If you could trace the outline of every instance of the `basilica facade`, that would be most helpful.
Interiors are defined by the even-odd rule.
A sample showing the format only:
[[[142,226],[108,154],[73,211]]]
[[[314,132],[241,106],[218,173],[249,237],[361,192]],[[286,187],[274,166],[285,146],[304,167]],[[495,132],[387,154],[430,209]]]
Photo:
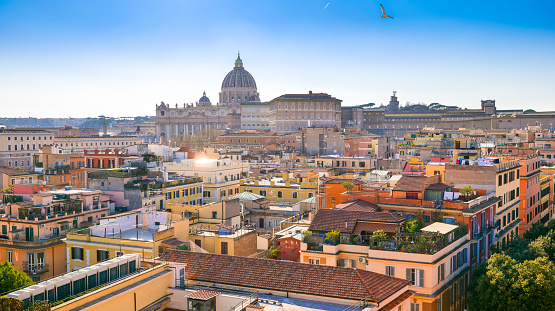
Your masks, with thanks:
[[[233,69],[224,78],[219,96],[219,102],[213,105],[205,92],[196,104],[185,104],[181,106],[176,105],[173,107],[163,102],[156,106],[156,130],[158,139],[164,138],[169,139],[176,136],[183,135],[193,135],[195,132],[207,129],[241,129],[241,105],[245,103],[253,103],[260,102],[259,94],[257,91],[256,83],[252,75],[244,68],[243,63],[239,55],[238,55]]]

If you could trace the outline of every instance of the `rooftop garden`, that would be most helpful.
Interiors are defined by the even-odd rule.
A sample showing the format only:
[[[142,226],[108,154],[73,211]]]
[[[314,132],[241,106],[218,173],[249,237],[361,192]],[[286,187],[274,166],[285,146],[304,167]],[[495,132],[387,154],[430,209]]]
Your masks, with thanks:
[[[468,234],[468,229],[466,225],[457,228],[451,233],[445,235],[438,232],[429,232],[421,231],[411,232],[405,231],[392,234],[384,232],[380,230],[376,231],[371,234],[361,234],[357,235],[353,234],[341,233],[337,230],[331,231],[326,233],[322,232],[315,232],[307,231],[303,232],[303,242],[307,244],[307,250],[323,251],[323,245],[335,245],[344,244],[368,246],[369,248],[378,250],[395,251],[416,253],[429,254],[433,254],[439,251],[453,242]]]

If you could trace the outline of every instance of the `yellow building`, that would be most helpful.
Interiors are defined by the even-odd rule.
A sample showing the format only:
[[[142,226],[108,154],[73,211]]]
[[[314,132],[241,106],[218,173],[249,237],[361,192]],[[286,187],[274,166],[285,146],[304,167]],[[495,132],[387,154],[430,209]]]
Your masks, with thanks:
[[[301,177],[300,174],[293,172],[288,173],[279,173],[275,175],[271,175],[267,178],[259,177],[245,180],[241,180],[240,188],[240,192],[251,192],[263,196],[273,202],[298,202],[316,196],[318,189],[318,174],[309,174],[305,177]]]
[[[203,181],[201,177],[182,177],[177,179],[151,185],[148,186],[151,194],[151,199],[156,195],[161,195],[164,200],[164,206],[170,203],[177,204],[202,205],[204,204],[203,195]]]
[[[65,240],[67,251],[67,272],[77,270],[94,264],[126,254],[140,254],[145,258],[154,258],[160,255],[165,249],[162,243],[170,239],[177,239],[185,244],[189,243],[189,221],[175,216],[168,212],[156,211],[152,206],[142,208],[138,210],[107,217],[101,219],[100,225],[81,230],[76,230],[68,234]]]
[[[235,228],[239,228],[241,225],[241,206],[238,198],[212,203],[201,206],[196,205],[178,204],[174,204],[172,203],[168,204],[166,210],[179,217],[184,218],[188,218],[190,221],[190,225],[196,225],[201,224],[206,228],[214,228],[215,225],[222,224]]]
[[[445,164],[447,163],[439,162],[429,162],[426,166],[426,176],[441,175],[441,182],[445,182]]]
[[[227,159],[199,158],[201,159],[185,159],[178,163],[164,163],[167,171],[178,176],[192,176],[201,177],[204,183],[202,195],[204,202],[208,203],[221,201],[239,193],[239,181],[243,178],[248,175],[250,165],[237,160]]]
[[[209,253],[248,257],[257,254],[257,231],[250,229],[234,229],[224,225],[222,226],[218,226],[213,230],[200,229],[197,227],[191,228],[191,232],[189,237],[194,244]]]

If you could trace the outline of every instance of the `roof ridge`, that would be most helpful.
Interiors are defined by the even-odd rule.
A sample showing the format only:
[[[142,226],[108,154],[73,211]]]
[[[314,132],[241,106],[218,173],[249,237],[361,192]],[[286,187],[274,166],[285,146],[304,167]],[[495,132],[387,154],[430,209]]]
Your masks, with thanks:
[[[357,268],[354,269],[357,275],[361,282],[364,286],[368,294],[368,295],[367,300],[371,300],[368,297],[372,297],[372,294],[369,287],[366,283],[362,276],[359,272]]]

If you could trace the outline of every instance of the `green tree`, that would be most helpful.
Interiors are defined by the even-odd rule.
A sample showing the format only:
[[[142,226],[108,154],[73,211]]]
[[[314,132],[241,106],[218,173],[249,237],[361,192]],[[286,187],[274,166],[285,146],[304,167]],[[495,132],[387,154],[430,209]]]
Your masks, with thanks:
[[[327,241],[331,244],[334,245],[338,245],[340,241],[340,231],[341,230],[337,229],[326,233],[325,241]]]
[[[354,188],[354,184],[350,182],[344,182],[343,184],[342,182],[342,187],[348,191],[350,191]]]
[[[20,271],[8,262],[0,263],[0,294],[10,292],[16,289],[20,288],[34,284],[32,280],[24,273]]]
[[[51,307],[46,302],[40,301],[36,301],[29,307],[28,311],[50,311],[51,309]]]
[[[529,260],[519,263],[514,259],[504,254],[495,254],[488,260],[487,267],[487,271],[479,276],[475,284],[470,286],[470,293],[469,306],[471,310],[493,311],[532,310],[552,310],[555,299],[555,265],[545,257],[537,258],[533,260]]]
[[[387,234],[382,230],[376,230],[378,231],[374,231],[372,234],[373,239],[378,240],[385,240],[387,238]]]
[[[471,199],[474,195],[474,189],[469,185],[459,190],[460,193],[463,200],[467,201]]]
[[[7,297],[1,297],[0,300],[0,310],[5,311],[23,311],[23,304],[21,300],[15,298]]]
[[[418,232],[418,231],[420,228],[420,226],[417,219],[415,219],[413,220],[405,223],[405,225],[406,231],[409,233],[413,233]]]

